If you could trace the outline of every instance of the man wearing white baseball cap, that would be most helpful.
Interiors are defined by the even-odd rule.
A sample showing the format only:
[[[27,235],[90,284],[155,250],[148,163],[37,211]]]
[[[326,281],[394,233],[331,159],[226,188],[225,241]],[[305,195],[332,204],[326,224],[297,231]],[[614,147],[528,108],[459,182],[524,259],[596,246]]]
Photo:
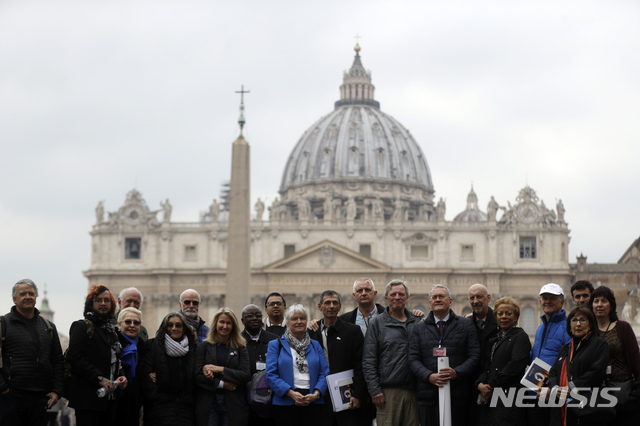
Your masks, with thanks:
[[[531,353],[531,359],[540,358],[549,365],[553,365],[561,348],[566,344],[570,343],[571,339],[566,330],[566,313],[563,308],[564,302],[564,291],[560,285],[553,283],[548,283],[542,287],[539,293],[539,299],[543,313],[541,317],[542,323],[538,328],[535,335],[535,339]],[[534,425],[549,424],[549,418],[550,412],[548,408],[538,407],[533,407],[527,411],[527,425]]]

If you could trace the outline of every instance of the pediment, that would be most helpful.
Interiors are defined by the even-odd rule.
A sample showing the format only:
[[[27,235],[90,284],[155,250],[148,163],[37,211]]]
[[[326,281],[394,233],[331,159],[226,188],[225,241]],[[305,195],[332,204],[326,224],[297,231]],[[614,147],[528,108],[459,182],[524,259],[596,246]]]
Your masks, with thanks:
[[[391,270],[390,266],[381,263],[329,240],[324,240],[299,252],[264,267],[264,272],[270,273],[279,272],[341,272],[352,273],[358,271],[383,272],[387,272]]]

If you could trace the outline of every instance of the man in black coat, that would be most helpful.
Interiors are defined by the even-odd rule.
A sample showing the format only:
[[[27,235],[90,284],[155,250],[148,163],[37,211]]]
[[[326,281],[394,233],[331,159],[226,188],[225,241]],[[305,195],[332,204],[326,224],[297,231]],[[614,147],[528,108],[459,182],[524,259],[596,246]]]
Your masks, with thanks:
[[[326,393],[324,406],[326,418],[325,425],[330,426],[336,425],[340,426],[363,425],[370,424],[370,420],[362,412],[362,404],[365,400],[367,395],[366,387],[362,370],[362,355],[364,338],[359,327],[353,324],[345,322],[338,318],[338,314],[341,308],[340,294],[332,290],[326,290],[321,294],[318,309],[323,313],[323,318],[320,322],[317,330],[310,333],[311,338],[317,340],[323,348],[329,366],[330,374],[353,370],[354,374],[348,410],[333,413],[333,405],[330,395],[331,389]]]
[[[486,286],[476,283],[471,286],[468,291],[469,302],[473,313],[466,317],[472,319],[477,335],[480,348],[480,361],[476,370],[473,374],[473,382],[481,374],[489,356],[490,347],[489,342],[497,336],[498,330],[498,325],[492,309],[488,306],[491,300],[491,296]],[[475,424],[480,414],[479,406],[477,403],[479,392],[472,382],[469,403],[469,424]]]
[[[363,334],[366,334],[366,330],[370,321],[376,316],[384,312],[384,306],[375,303],[375,299],[377,294],[373,280],[366,277],[361,277],[356,280],[353,285],[353,291],[352,295],[356,301],[357,305],[355,309],[340,316],[340,320],[360,326]]]
[[[263,329],[262,315],[260,309],[257,305],[251,304],[243,308],[241,316],[241,321],[244,326],[244,330],[240,333],[246,341],[246,349],[248,353],[250,362],[250,373],[252,377],[257,371],[266,370],[266,358],[269,342],[278,339],[278,336]],[[274,420],[270,418],[265,419],[258,416],[254,411],[250,411],[249,416],[249,426],[268,426],[273,424]]]
[[[0,425],[6,426],[21,425],[43,425],[47,423],[46,410],[56,404],[62,394],[63,380],[63,358],[60,342],[55,325],[43,318],[35,307],[38,290],[34,282],[29,279],[22,279],[15,284],[12,291],[14,305],[9,313],[2,317],[2,335],[3,339],[0,343],[2,351],[0,362]]]
[[[477,370],[480,356],[480,350],[474,325],[470,319],[458,316],[450,309],[452,301],[449,289],[443,285],[436,285],[431,289],[429,302],[432,310],[425,320],[417,325],[410,339],[409,360],[411,371],[418,379],[418,400],[421,426],[439,424],[439,388],[450,384],[452,426],[466,426],[468,403],[471,384],[477,378],[473,376]],[[438,369],[438,357],[447,357],[449,367]]]

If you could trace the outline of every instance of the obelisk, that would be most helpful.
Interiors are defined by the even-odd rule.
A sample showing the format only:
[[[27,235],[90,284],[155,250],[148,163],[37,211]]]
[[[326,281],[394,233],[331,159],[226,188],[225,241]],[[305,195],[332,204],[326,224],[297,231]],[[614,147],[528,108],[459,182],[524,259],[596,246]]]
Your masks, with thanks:
[[[226,278],[227,284],[225,305],[233,310],[240,321],[242,308],[250,303],[250,148],[242,133],[245,122],[243,96],[245,92],[243,85],[241,91],[237,92],[241,94],[240,117],[238,121],[240,128],[240,136],[232,143],[232,158],[229,201],[228,246],[227,271]]]

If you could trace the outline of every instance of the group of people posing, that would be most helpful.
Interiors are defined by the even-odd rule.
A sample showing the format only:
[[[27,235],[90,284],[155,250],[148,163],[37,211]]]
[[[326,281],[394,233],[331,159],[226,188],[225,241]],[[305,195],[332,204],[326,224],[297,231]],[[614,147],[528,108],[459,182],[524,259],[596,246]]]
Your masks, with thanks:
[[[141,293],[135,288],[124,289],[117,297],[104,285],[92,285],[84,303],[84,318],[71,324],[68,349],[63,356],[55,325],[40,316],[35,304],[39,289],[31,280],[20,280],[13,288],[14,307],[1,320],[0,425],[45,425],[45,412],[63,396],[75,410],[76,425],[169,425],[173,426],[264,425],[371,425],[374,418],[379,426],[436,426],[441,424],[442,389],[448,388],[451,426],[484,425],[523,425],[632,424],[639,412],[637,382],[640,371],[640,352],[631,325],[617,318],[614,292],[580,280],[570,288],[575,306],[567,316],[563,288],[550,282],[538,292],[543,316],[532,346],[528,334],[517,326],[521,307],[512,297],[501,297],[490,308],[491,296],[486,286],[474,283],[467,292],[472,313],[466,316],[453,313],[451,291],[445,285],[433,285],[429,295],[430,313],[406,309],[410,289],[404,280],[392,280],[384,288],[385,307],[375,302],[377,291],[371,278],[358,278],[352,286],[357,308],[341,315],[342,299],[337,291],[325,290],[316,304],[323,318],[311,321],[308,308],[298,303],[288,307],[282,294],[272,293],[265,298],[265,313],[256,305],[246,305],[238,317],[230,308],[219,308],[208,327],[199,316],[200,294],[190,289],[181,293],[178,311],[167,314],[153,336],[143,326]],[[548,398],[564,398],[569,403],[578,391],[588,400],[603,387],[610,387],[617,401],[614,411],[603,415],[564,403],[557,407],[549,406]],[[537,391],[529,391],[526,408],[510,402],[522,389],[521,380],[527,367],[536,357],[552,366],[547,379]],[[353,370],[352,381],[341,403],[331,400],[327,376]],[[273,396],[270,406],[254,404],[249,383],[258,377],[264,377]],[[445,356],[447,367],[438,366]]]

